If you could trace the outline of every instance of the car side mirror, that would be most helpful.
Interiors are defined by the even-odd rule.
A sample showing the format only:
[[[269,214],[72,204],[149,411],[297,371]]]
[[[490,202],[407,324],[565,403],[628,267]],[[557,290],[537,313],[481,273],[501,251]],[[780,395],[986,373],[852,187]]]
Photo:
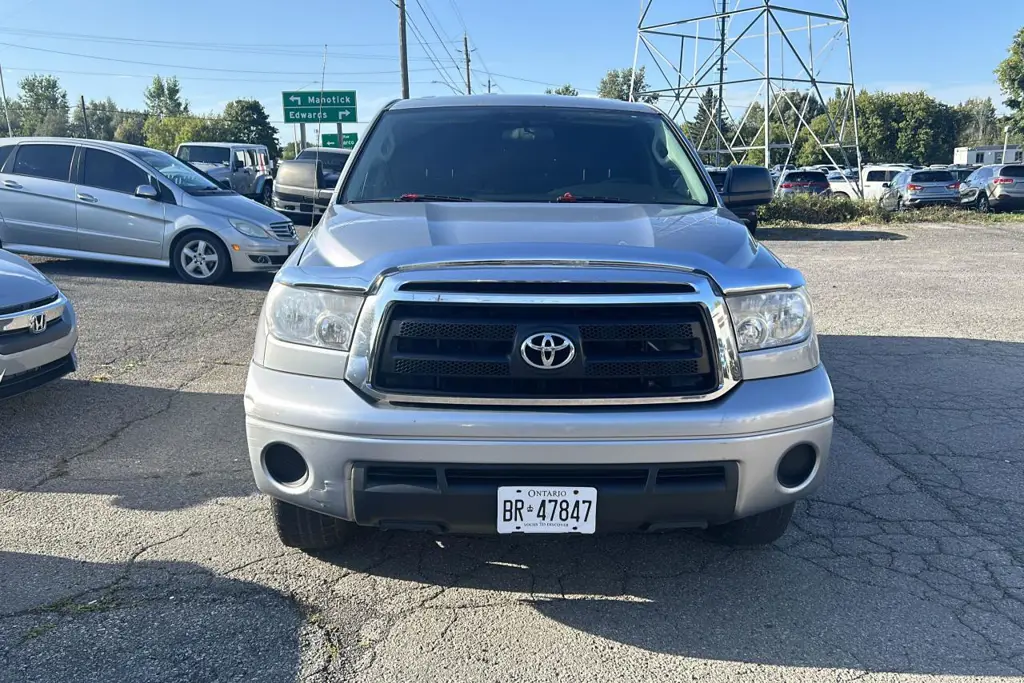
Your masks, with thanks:
[[[886,189],[890,188],[890,185],[892,185],[888,182],[883,182],[881,186],[882,188]]]
[[[734,165],[727,169],[721,192],[720,193],[726,208],[741,207],[750,207],[771,203],[774,193],[774,184],[769,170],[763,167],[746,165]]]
[[[138,186],[135,191],[135,196],[146,199],[155,200],[159,198],[159,193],[157,189],[151,185],[147,184],[143,184]]]

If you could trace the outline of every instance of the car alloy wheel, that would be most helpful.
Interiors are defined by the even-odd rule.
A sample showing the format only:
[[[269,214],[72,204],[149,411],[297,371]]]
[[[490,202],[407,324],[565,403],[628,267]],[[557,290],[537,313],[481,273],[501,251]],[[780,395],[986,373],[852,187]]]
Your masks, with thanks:
[[[990,209],[990,204],[986,194],[980,193],[977,199],[977,207],[978,211],[983,212],[988,212]]]
[[[196,238],[188,241],[182,248],[180,254],[180,262],[183,269],[189,276],[198,280],[204,280],[212,277],[217,270],[220,258],[215,248],[207,240]]]
[[[262,190],[262,203],[270,208],[272,205],[272,189],[269,184],[265,184]]]

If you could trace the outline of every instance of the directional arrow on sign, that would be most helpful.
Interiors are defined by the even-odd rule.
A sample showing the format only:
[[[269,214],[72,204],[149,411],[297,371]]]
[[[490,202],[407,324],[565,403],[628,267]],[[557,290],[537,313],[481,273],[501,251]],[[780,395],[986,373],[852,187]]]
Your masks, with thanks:
[[[294,96],[289,97],[289,101],[293,102],[297,105],[301,105],[302,101],[300,97],[296,96],[292,95]]]
[[[338,112],[339,119],[345,119],[349,117],[351,113],[351,111],[347,109],[343,109]]]

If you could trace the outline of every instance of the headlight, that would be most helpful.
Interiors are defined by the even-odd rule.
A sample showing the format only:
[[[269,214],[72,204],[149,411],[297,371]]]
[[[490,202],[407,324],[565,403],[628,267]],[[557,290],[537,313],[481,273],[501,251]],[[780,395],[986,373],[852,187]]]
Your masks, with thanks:
[[[355,325],[363,300],[360,296],[319,289],[297,288],[276,284],[270,290],[265,308],[269,333],[281,341],[345,351],[349,349]]]
[[[806,340],[812,332],[812,319],[811,302],[804,288],[789,290],[727,297],[727,301],[740,352],[777,347],[796,343]]]
[[[243,234],[255,238],[263,238],[272,237],[265,229],[253,223],[244,220],[231,218],[229,221],[234,228]]]

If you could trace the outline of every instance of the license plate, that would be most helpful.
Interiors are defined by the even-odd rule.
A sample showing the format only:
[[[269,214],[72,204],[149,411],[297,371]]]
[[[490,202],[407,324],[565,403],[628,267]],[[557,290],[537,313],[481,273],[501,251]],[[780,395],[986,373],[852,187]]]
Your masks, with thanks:
[[[586,487],[504,486],[498,488],[497,503],[497,530],[499,534],[524,533],[570,533],[591,534],[595,532],[597,488]]]

